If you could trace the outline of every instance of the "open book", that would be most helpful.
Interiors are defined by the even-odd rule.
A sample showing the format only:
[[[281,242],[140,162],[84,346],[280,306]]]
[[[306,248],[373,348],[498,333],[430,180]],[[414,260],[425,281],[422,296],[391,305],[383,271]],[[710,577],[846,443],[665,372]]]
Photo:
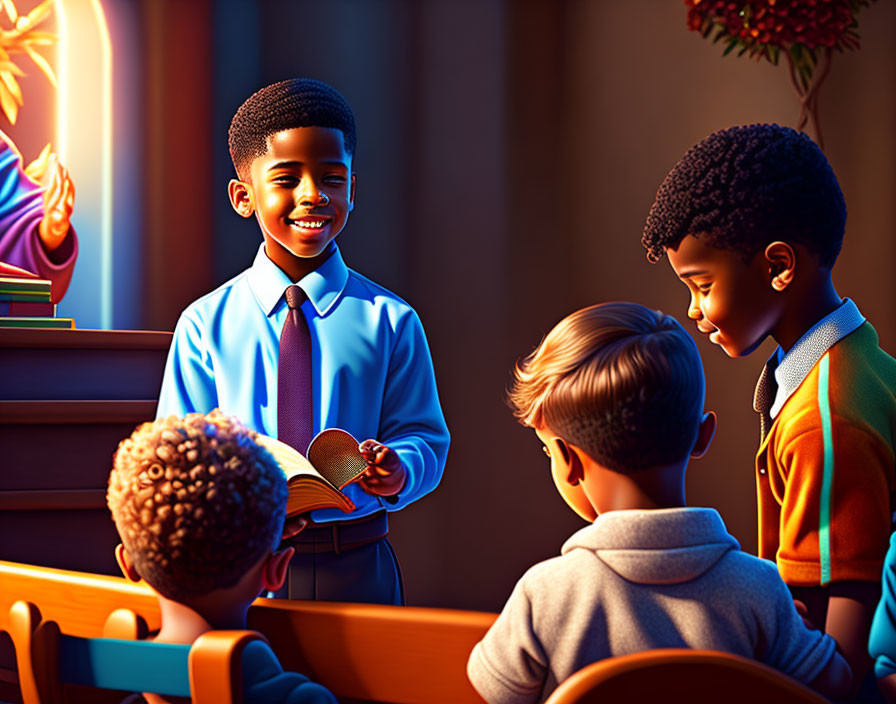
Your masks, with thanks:
[[[0,277],[6,277],[26,279],[39,279],[40,277],[36,274],[28,270],[0,261]]]
[[[347,513],[355,509],[354,503],[340,490],[360,475],[368,466],[358,448],[359,442],[348,432],[338,429],[327,429],[319,433],[308,447],[307,458],[294,448],[272,437],[257,432],[256,441],[271,453],[286,474],[289,491],[287,503],[287,518],[319,508],[338,508]]]

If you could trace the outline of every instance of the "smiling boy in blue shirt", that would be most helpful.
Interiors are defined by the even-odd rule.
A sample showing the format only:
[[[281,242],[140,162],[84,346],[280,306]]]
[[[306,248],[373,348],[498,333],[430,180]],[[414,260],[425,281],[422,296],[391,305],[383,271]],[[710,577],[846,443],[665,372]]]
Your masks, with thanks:
[[[313,431],[337,426],[364,440],[360,448],[370,466],[360,480],[344,489],[357,508],[348,516],[335,508],[312,511],[310,524],[290,541],[297,553],[290,568],[289,598],[402,604],[404,600],[399,567],[387,538],[387,512],[402,508],[435,488],[441,477],[450,440],[439,404],[431,358],[420,321],[413,309],[394,294],[346,267],[335,241],[354,206],[356,175],[352,169],[356,138],[353,112],[343,97],[329,85],[310,79],[291,79],[263,88],[248,99],[236,112],[229,131],[230,151],[238,177],[229,183],[230,203],[241,217],[257,219],[264,240],[250,268],[187,307],[177,323],[161,390],[157,415],[207,412],[218,406],[258,431],[277,438],[277,384],[280,334],[287,316],[285,289],[296,283],[306,295],[300,311],[308,323],[311,339]]]

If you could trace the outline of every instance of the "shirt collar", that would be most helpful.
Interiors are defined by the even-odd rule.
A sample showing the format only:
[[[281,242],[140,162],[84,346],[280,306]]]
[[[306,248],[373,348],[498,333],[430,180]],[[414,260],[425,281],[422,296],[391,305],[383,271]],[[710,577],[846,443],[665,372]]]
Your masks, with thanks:
[[[337,246],[337,250],[317,268],[297,282],[310,300],[318,315],[324,316],[338,299],[348,282],[349,272]],[[292,283],[288,276],[267,256],[262,243],[248,272],[248,280],[250,288],[258,303],[267,316],[271,317],[284,297],[284,292]]]
[[[775,399],[769,413],[772,419],[776,417],[788,399],[796,390],[822,356],[836,343],[862,325],[866,321],[853,301],[846,297],[841,305],[807,331],[785,355],[779,346],[775,353],[779,362],[774,371],[777,388]]]

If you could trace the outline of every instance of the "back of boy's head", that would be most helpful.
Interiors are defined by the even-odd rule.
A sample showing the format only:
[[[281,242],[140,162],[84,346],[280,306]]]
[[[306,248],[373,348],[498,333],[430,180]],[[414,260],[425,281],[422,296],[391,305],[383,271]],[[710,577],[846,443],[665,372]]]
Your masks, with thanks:
[[[694,340],[673,317],[634,303],[614,302],[586,307],[564,318],[547,335],[533,353],[517,364],[513,383],[508,396],[517,418],[525,425],[546,428],[581,449],[605,468],[624,473],[644,468],[671,464],[687,458],[693,447],[703,412],[705,383],[702,365]]]
[[[346,152],[353,156],[356,146],[355,120],[351,107],[343,96],[331,86],[321,81],[308,78],[296,78],[278,82],[261,89],[248,98],[237,110],[231,122],[228,135],[230,153],[236,172],[241,180],[248,181],[250,177],[249,170],[253,160],[267,152],[267,139],[280,131],[303,127],[321,127],[338,129],[343,133]]]
[[[284,474],[270,454],[253,440],[254,434],[235,419],[216,410],[207,415],[194,413],[182,419],[172,416],[140,425],[116,450],[106,498],[124,547],[141,577],[163,596],[180,602],[237,583],[243,575],[279,542],[285,516],[287,489]]]
[[[846,208],[841,190],[831,167],[821,149],[805,134],[774,124],[755,124],[729,128],[710,135],[690,149],[675,166],[662,183],[649,213],[641,241],[653,263],[661,258],[667,248],[676,248],[686,235],[705,237],[709,245],[738,252],[746,261],[774,240],[802,244],[817,255],[821,266],[830,270],[838,256],[844,235]]]

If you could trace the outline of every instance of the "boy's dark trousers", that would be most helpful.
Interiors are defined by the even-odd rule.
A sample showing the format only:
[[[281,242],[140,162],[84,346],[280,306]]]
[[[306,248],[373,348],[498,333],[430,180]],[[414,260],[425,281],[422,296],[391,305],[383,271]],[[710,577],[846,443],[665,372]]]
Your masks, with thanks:
[[[290,562],[287,583],[273,596],[297,600],[334,601],[404,605],[404,594],[401,571],[394,551],[386,536],[388,532],[388,520],[386,511],[354,521],[309,525],[297,535],[283,541],[280,548],[293,547],[297,551]]]

